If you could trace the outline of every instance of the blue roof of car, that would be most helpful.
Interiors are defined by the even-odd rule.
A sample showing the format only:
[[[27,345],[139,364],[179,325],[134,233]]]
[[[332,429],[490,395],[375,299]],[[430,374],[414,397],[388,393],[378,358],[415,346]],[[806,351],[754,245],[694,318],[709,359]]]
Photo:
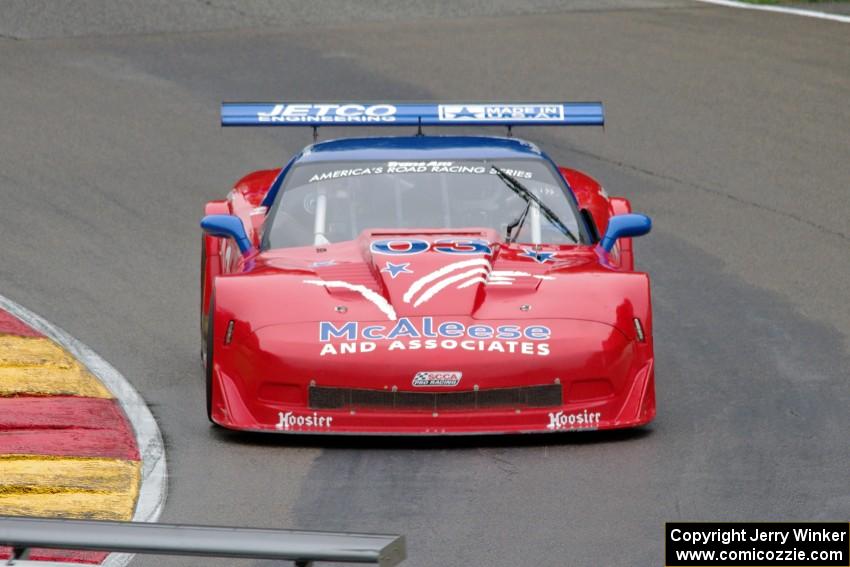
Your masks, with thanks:
[[[405,159],[483,159],[544,157],[539,148],[530,142],[516,138],[475,136],[407,136],[405,137],[371,137],[338,139],[321,142],[308,146],[297,160],[298,163],[330,161]]]

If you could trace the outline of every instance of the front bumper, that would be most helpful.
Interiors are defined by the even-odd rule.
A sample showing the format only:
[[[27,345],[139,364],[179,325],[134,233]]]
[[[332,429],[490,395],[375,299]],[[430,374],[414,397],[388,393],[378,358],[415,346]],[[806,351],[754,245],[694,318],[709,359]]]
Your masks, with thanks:
[[[298,405],[252,402],[250,408],[242,398],[237,383],[218,368],[214,369],[215,389],[218,398],[213,405],[213,420],[225,428],[247,431],[260,431],[295,434],[409,435],[413,436],[542,433],[573,432],[637,427],[650,422],[655,417],[654,362],[650,356],[634,373],[621,395],[573,403],[568,402],[546,407],[528,407],[517,404],[498,407],[453,409],[365,408],[317,409]]]

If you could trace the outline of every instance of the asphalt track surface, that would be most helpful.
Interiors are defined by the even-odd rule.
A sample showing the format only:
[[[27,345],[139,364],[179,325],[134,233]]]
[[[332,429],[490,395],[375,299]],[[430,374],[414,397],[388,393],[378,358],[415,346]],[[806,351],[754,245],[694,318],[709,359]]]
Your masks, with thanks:
[[[677,1],[531,2],[364,3],[187,2],[113,3],[88,0],[71,5],[30,1],[3,2],[0,14],[0,291],[74,334],[120,370],[149,402],[166,439],[171,487],[162,521],[405,533],[412,565],[661,565],[664,520],[846,520],[849,516],[850,222],[850,28],[847,24]],[[205,420],[198,331],[199,220],[205,200],[219,198],[245,171],[278,165],[311,139],[308,130],[219,129],[220,100],[281,99],[602,99],[607,105],[606,129],[521,130],[518,134],[540,143],[561,163],[585,170],[654,218],[654,232],[636,243],[639,267],[653,274],[659,418],[645,430],[623,433],[452,441],[361,441],[245,436],[214,429]],[[197,560],[137,558],[136,565],[195,565]],[[327,129],[322,138],[347,133]]]

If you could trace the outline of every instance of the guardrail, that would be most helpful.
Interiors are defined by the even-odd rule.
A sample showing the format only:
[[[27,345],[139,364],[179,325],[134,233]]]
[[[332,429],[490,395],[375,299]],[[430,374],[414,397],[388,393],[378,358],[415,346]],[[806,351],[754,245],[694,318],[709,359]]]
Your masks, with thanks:
[[[347,563],[371,563],[386,567],[398,566],[406,557],[405,537],[394,535],[339,533],[267,529],[102,521],[8,517],[0,517],[0,546],[12,546],[13,554],[9,564],[26,560],[31,548],[42,548],[103,551],[163,555],[181,555],[214,557],[287,560],[295,562],[296,567],[310,567],[313,562],[324,561]]]

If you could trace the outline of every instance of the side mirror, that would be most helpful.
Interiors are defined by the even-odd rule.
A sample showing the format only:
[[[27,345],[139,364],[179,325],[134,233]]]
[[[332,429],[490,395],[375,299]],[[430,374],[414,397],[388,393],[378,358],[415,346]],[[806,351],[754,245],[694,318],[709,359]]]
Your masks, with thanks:
[[[206,233],[219,237],[229,237],[234,239],[241,253],[244,255],[251,251],[253,247],[247,235],[242,222],[238,217],[231,215],[218,214],[205,216],[200,223],[201,227]]]
[[[627,214],[616,215],[610,218],[605,234],[600,243],[600,245],[605,251],[610,252],[618,238],[642,236],[650,232],[652,224],[651,219],[644,215],[631,213]]]

